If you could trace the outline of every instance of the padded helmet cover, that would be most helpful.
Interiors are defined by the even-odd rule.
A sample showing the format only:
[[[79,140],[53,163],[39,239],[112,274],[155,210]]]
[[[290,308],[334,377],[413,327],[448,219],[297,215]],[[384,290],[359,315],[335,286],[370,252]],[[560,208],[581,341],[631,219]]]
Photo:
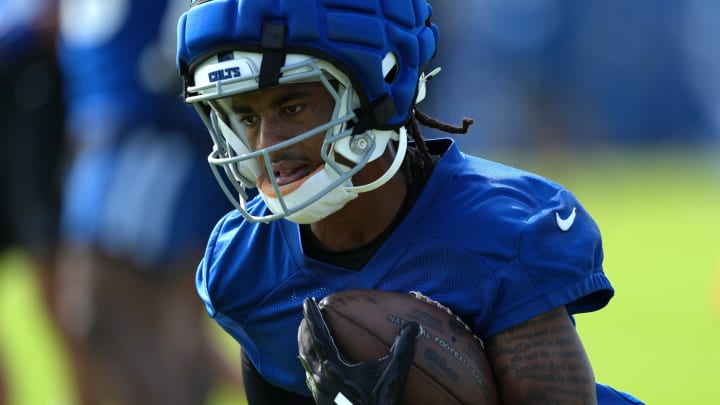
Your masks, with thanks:
[[[265,23],[285,25],[283,52],[310,55],[330,62],[349,77],[360,98],[361,107],[357,114],[365,121],[368,113],[372,116],[367,126],[376,129],[395,129],[406,123],[417,92],[418,78],[429,61],[434,56],[438,39],[438,28],[429,20],[433,10],[426,0],[211,0],[194,2],[178,22],[178,68],[188,84],[192,85],[192,71],[196,65],[212,55],[233,50],[263,53],[262,39]],[[389,52],[395,56],[398,66],[385,78],[383,72],[383,60]]]

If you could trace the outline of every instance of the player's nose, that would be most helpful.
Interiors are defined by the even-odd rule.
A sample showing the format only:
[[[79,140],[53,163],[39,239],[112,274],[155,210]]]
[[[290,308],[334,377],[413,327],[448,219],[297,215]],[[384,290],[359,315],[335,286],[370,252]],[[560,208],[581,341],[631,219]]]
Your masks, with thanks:
[[[288,133],[288,129],[281,119],[272,117],[262,118],[260,126],[258,141],[258,148],[267,148],[273,146],[290,138],[293,135]]]

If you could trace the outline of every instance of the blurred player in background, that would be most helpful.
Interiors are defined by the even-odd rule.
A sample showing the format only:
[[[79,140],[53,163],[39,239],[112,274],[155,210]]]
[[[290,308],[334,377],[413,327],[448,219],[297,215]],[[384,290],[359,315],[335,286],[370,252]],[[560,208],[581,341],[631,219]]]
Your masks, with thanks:
[[[68,126],[74,154],[64,184],[61,230],[63,242],[59,266],[59,305],[62,322],[71,340],[71,352],[82,404],[204,404],[212,381],[216,359],[201,315],[202,305],[193,291],[192,275],[214,222],[230,208],[207,169],[208,140],[201,122],[180,97],[181,85],[174,68],[176,22],[187,1],[103,0],[61,0],[59,53],[67,92]]]
[[[418,291],[444,304],[461,317],[484,342],[503,403],[634,404],[641,401],[595,381],[592,367],[574,325],[574,314],[599,310],[609,302],[615,291],[603,271],[603,246],[597,224],[569,190],[543,177],[463,153],[451,138],[424,140],[420,125],[447,133],[466,133],[471,119],[458,128],[425,115],[415,106],[426,96],[426,82],[437,70],[426,69],[437,50],[438,33],[430,6],[424,0],[336,0],[332,1],[196,0],[178,23],[178,66],[186,84],[186,100],[196,106],[215,144],[210,160],[224,190],[237,209],[224,217],[214,230],[197,273],[197,289],[212,317],[242,345],[245,386],[249,404],[308,403],[332,404],[342,395],[356,403],[399,403],[405,374],[383,367],[408,360],[392,350],[388,359],[348,366],[337,359],[332,341],[296,332],[303,317],[320,331],[324,326],[313,298],[348,289]],[[250,198],[246,191],[257,189],[260,197]]]
[[[54,318],[52,281],[54,276],[54,257],[57,240],[57,227],[59,208],[59,177],[62,155],[64,114],[61,82],[55,52],[57,6],[54,0],[3,0],[0,9],[0,87],[4,95],[0,98],[0,255],[11,248],[19,248],[26,253],[36,269],[41,292],[50,314]],[[0,385],[0,402],[7,391]]]

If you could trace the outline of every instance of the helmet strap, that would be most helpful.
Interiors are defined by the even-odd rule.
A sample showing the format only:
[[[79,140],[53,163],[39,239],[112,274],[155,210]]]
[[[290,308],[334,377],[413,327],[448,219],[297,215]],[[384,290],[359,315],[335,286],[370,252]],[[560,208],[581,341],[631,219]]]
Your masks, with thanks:
[[[272,87],[278,85],[281,73],[281,69],[285,64],[286,55],[285,48],[285,40],[287,28],[285,24],[265,22],[263,26],[263,31],[261,39],[261,44],[263,56],[259,74],[259,87],[262,88]]]
[[[391,165],[383,175],[372,182],[364,185],[346,187],[347,190],[356,193],[362,193],[374,190],[380,187],[389,181],[398,171],[402,165],[407,151],[407,131],[404,127],[400,127],[398,135],[394,137],[398,142],[398,150]]]
[[[353,128],[353,135],[360,134],[372,129],[382,129],[384,123],[397,112],[396,106],[391,98],[387,93],[383,95],[365,107],[362,107],[354,111],[355,115],[358,117]]]

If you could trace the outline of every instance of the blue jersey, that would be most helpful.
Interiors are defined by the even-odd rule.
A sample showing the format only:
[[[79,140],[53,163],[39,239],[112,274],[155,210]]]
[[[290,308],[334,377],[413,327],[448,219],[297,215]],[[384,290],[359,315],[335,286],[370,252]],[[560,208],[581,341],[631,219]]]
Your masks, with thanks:
[[[197,274],[197,288],[211,316],[238,341],[261,375],[271,383],[303,395],[309,395],[304,380],[304,372],[297,357],[297,328],[302,318],[302,302],[305,297],[321,298],[336,291],[360,288],[407,292],[418,291],[446,305],[464,320],[478,336],[485,338],[563,305],[571,314],[596,310],[606,305],[614,291],[602,268],[603,253],[600,232],[592,218],[568,190],[540,176],[462,153],[451,140],[427,140],[432,151],[442,155],[420,195],[406,216],[366,266],[359,271],[336,267],[306,257],[303,253],[298,224],[283,220],[262,224],[247,223],[237,212],[229,213],[216,226]],[[252,214],[262,215],[268,209],[259,198],[250,203]]]
[[[191,127],[201,136],[207,132],[191,107],[185,105],[181,97],[181,81],[175,70],[176,25],[178,17],[188,6],[187,0],[60,0],[60,39],[58,49],[65,82],[70,125],[74,135],[82,138],[111,136],[120,132],[111,127],[130,122],[140,123],[147,121],[181,129]]]

